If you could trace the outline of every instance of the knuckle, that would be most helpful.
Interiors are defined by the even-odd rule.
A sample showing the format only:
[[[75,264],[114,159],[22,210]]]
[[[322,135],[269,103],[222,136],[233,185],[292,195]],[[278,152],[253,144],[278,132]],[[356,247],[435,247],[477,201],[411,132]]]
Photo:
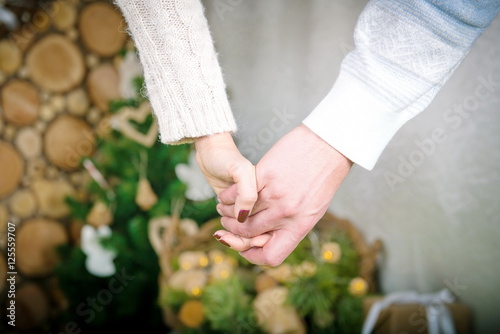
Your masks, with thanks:
[[[290,202],[286,202],[278,208],[278,215],[283,218],[292,217],[297,215],[299,211],[299,203]]]
[[[230,175],[242,177],[248,177],[248,175],[255,175],[255,171],[254,167],[250,162],[246,160],[242,163],[241,161],[236,161],[232,160],[229,164],[228,167],[228,171]]]
[[[269,202],[278,203],[286,203],[287,201],[287,193],[285,189],[271,189],[267,191],[266,191],[265,195]]]
[[[253,237],[253,235],[247,231],[245,230],[240,234],[238,235],[244,238],[247,238],[248,239]]]
[[[282,257],[278,256],[266,256],[264,259],[265,264],[272,267],[276,267],[282,264],[284,260]]]
[[[250,232],[245,226],[231,225],[232,226],[228,226],[228,231],[238,236],[245,238],[251,238],[254,236]],[[242,224],[238,222],[237,224],[242,225]]]
[[[258,198],[258,195],[256,194],[249,194],[251,195],[247,195],[242,198],[242,201],[247,204],[252,204],[256,202]]]
[[[271,168],[267,168],[267,166],[263,166],[256,169],[257,179],[261,179],[265,184],[273,184],[278,178],[278,174],[275,170]]]

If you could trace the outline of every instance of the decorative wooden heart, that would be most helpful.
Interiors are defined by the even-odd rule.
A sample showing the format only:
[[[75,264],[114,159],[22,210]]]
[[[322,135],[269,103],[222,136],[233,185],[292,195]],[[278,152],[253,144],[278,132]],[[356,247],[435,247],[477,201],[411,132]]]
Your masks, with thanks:
[[[140,123],[144,122],[147,116],[151,114],[152,111],[149,102],[144,102],[136,109],[129,107],[123,108],[113,119],[113,127],[127,137],[144,146],[150,147],[154,144],[158,137],[158,131],[157,120],[154,118],[152,123],[147,133],[142,133],[135,128],[129,121],[132,120]]]

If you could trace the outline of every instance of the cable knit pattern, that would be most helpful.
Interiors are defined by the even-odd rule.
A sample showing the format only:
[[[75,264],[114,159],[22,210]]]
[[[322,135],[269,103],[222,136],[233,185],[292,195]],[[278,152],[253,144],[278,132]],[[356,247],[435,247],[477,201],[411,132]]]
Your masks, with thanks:
[[[115,4],[120,8],[128,25],[128,30],[135,43],[143,69],[147,94],[158,122],[161,141],[166,144],[178,144],[192,141],[196,137],[227,131],[232,132],[236,131],[236,124],[230,108],[221,71],[202,4],[199,0],[150,0],[144,1],[116,0]]]
[[[500,7],[500,0],[460,0],[454,1],[432,0],[371,0],[360,15],[354,35],[356,47],[343,61],[340,73],[332,89],[303,123],[332,146],[363,168],[372,169],[383,150],[394,135],[406,122],[426,108],[462,61],[477,38],[496,16]],[[146,1],[116,0],[128,23],[130,32],[135,41],[144,70],[147,91],[154,111],[159,121],[161,140],[165,143],[182,143],[204,135],[225,131],[236,131],[236,125],[230,109],[220,68],[209,29],[200,0],[150,0]]]
[[[372,169],[383,150],[396,132],[409,120],[427,107],[467,54],[473,43],[496,16],[500,7],[500,0],[471,1],[467,0],[448,1],[436,0],[432,1],[416,0],[371,0],[364,9],[358,21],[354,37],[357,48],[346,56],[342,64],[340,74],[331,91],[305,120],[304,124],[330,144],[357,164],[367,169]]]

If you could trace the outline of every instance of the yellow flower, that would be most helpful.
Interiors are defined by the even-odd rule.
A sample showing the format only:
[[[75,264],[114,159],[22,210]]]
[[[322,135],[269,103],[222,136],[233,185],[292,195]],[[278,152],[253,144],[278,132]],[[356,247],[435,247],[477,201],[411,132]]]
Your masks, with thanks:
[[[199,258],[198,264],[202,267],[207,267],[209,263],[208,257],[207,256],[203,256]]]
[[[195,269],[202,267],[206,267],[209,263],[208,257],[204,252],[200,251],[187,251],[180,254],[178,260],[179,260],[179,264],[182,270],[186,270]]]
[[[219,264],[223,262],[226,258],[226,256],[222,251],[218,250],[211,250],[208,255],[209,258],[211,263],[214,264]]]
[[[350,281],[348,289],[350,294],[354,296],[362,296],[366,294],[368,290],[368,284],[364,279],[360,277],[355,277],[357,278],[354,278]]]
[[[201,269],[195,270],[181,270],[173,273],[170,277],[168,281],[168,285],[174,289],[183,290],[187,293],[194,296],[199,296],[207,283],[208,279],[206,271]]]
[[[195,286],[191,288],[190,291],[191,294],[196,297],[201,295],[202,291],[201,287],[197,286]]]
[[[259,274],[258,274],[255,279],[255,289],[257,292],[261,292],[265,290],[276,286],[278,283],[276,280],[264,272],[263,272]]]
[[[317,267],[315,263],[309,261],[305,261],[300,264],[296,266],[294,266],[293,271],[296,276],[311,277],[316,273]]]
[[[227,255],[221,251],[219,250],[212,250],[208,253],[208,257],[212,265],[216,265],[224,263],[231,266],[232,268],[236,267],[238,263],[237,262],[233,257]]]
[[[282,283],[285,282],[289,281],[293,278],[292,273],[292,267],[288,264],[284,263],[277,267],[272,267],[265,270],[266,273],[277,281]]]
[[[184,303],[181,307],[179,314],[179,318],[182,323],[186,326],[192,328],[197,328],[203,323],[205,319],[204,312],[204,308],[202,302],[198,300],[189,300]]]
[[[339,245],[337,243],[333,242],[327,242],[329,243],[325,243],[322,247],[321,254],[323,261],[330,263],[334,263],[338,262],[341,257],[341,249]]]
[[[281,286],[275,286],[258,293],[258,294],[253,301],[253,307],[259,326],[267,333],[283,333],[306,334],[306,329],[305,324],[296,308],[286,302],[288,297],[288,289]]]
[[[210,271],[210,278],[213,280],[224,279],[228,278],[233,274],[234,270],[233,266],[230,263],[226,262],[221,262],[223,263],[213,265]]]

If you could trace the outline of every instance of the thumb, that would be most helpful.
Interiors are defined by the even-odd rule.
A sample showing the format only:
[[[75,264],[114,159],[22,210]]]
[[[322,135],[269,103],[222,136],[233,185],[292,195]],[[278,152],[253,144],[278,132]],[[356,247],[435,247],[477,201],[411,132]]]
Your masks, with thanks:
[[[228,188],[222,191],[217,195],[217,199],[219,203],[221,203],[225,205],[234,205],[236,201],[237,193],[237,186],[238,185],[234,184]],[[230,217],[233,218],[237,218],[235,217]]]
[[[273,236],[269,233],[265,233],[252,238],[246,238],[238,236],[228,231],[220,230],[215,232],[213,236],[221,243],[227,246],[236,251],[241,252],[246,251],[253,247],[263,247]]]
[[[252,210],[254,205],[256,202],[258,197],[255,171],[255,167],[249,162],[238,169],[233,178],[236,184],[237,192],[234,211],[235,216],[240,223],[244,222],[247,218]]]
[[[242,256],[250,262],[257,265],[262,265],[275,267],[281,264],[293,251],[297,246],[301,239],[297,240],[295,235],[289,231],[283,229],[272,232],[272,238],[264,239],[266,242],[263,247],[253,247],[239,253]]]

